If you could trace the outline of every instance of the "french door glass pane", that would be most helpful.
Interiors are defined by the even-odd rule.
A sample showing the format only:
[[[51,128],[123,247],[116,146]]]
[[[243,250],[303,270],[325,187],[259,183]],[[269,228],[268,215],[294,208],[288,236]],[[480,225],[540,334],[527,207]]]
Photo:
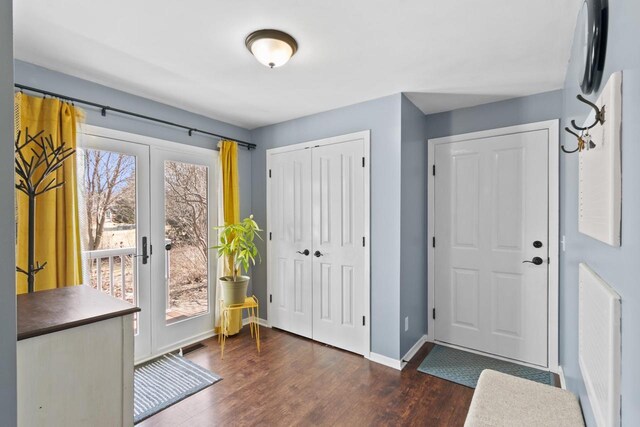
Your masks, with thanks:
[[[80,214],[80,225],[84,268],[85,284],[133,304],[137,304],[136,240],[136,160],[135,156],[109,151],[93,149],[79,149],[78,153]],[[137,334],[137,316],[134,317]]]
[[[165,186],[165,234],[164,251],[166,259],[166,323],[170,324],[209,312],[208,265],[209,258],[208,237],[209,230],[208,217],[208,168],[204,166],[174,161],[164,161]]]

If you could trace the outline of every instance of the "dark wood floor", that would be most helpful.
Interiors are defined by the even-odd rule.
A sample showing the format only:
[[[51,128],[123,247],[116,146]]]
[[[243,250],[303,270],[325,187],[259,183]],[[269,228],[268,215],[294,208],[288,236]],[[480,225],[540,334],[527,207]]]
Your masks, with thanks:
[[[225,349],[225,360],[220,360],[219,346],[215,338],[203,342],[205,347],[187,354],[186,357],[222,376],[222,381],[190,397],[141,423],[142,426],[173,426],[252,425],[337,425],[352,426],[375,425],[457,426],[463,425],[473,393],[472,389],[418,372],[417,367],[433,346],[426,343],[402,372],[371,362],[360,356],[336,349],[274,329],[261,328],[262,354],[258,355],[246,326],[240,335],[229,339]]]

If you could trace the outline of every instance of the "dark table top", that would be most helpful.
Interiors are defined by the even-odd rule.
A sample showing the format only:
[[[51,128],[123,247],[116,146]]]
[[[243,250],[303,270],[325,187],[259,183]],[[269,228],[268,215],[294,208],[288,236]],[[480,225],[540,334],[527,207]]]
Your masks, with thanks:
[[[55,289],[26,294],[17,295],[17,341],[21,340],[60,331],[138,312],[140,309],[126,302],[83,285]]]

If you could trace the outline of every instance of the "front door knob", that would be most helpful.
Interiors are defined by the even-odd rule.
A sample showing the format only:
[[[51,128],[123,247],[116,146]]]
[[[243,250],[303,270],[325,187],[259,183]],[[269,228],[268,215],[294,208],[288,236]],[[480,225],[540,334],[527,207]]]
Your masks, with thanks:
[[[523,261],[523,263],[531,263],[537,265],[541,265],[543,262],[542,258],[538,257],[534,257],[531,261],[527,260]]]
[[[302,251],[297,251],[297,253],[307,256],[311,253],[310,252],[308,249],[305,249],[305,250],[301,252]]]
[[[315,251],[314,256],[316,257],[320,257],[324,255],[319,251],[317,251],[319,250]]]

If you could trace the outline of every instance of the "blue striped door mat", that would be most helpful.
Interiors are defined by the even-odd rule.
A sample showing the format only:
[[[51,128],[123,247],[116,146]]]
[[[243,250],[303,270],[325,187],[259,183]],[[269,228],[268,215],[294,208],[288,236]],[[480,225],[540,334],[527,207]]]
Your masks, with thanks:
[[[418,371],[469,387],[475,388],[482,370],[489,369],[549,385],[554,385],[554,378],[552,373],[526,366],[443,346],[436,345],[425,358],[419,367]]]
[[[134,374],[134,423],[138,423],[149,417],[221,380],[221,377],[180,356],[173,354],[167,354],[135,367]]]

